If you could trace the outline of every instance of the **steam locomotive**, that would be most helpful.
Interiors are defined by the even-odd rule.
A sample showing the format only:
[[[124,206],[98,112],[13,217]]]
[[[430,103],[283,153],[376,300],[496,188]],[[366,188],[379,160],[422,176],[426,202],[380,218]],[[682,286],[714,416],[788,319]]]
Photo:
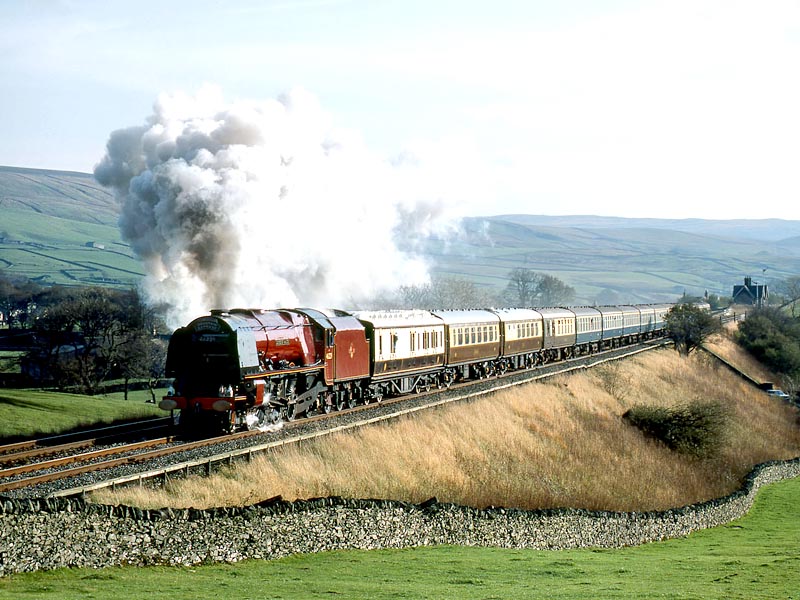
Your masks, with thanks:
[[[583,355],[664,335],[664,318],[673,304],[556,308],[523,308],[427,311],[417,310],[355,311],[303,308],[270,310],[250,309],[214,310],[175,331],[169,344],[165,375],[173,380],[173,387],[158,405],[165,411],[179,411],[180,424],[189,429],[210,429],[226,432],[248,429],[264,429],[273,424],[317,411],[328,412],[414,392],[447,387],[460,380],[482,378]]]

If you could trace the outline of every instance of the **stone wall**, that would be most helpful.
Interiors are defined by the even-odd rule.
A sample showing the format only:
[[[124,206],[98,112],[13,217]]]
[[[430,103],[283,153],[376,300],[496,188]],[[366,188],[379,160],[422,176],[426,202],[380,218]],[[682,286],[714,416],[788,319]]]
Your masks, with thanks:
[[[277,499],[242,508],[201,510],[191,509],[142,510],[129,507],[96,505],[77,499],[0,500],[0,574],[68,567],[102,567],[115,565],[192,564],[226,561],[231,562],[248,558],[271,559],[293,554],[340,549],[398,548],[444,544],[511,548],[556,549],[587,547],[620,547],[683,536],[697,530],[727,523],[746,514],[760,486],[800,475],[800,459],[758,465],[748,477],[742,489],[725,498],[667,511],[634,513],[604,512],[567,509],[529,511],[494,508],[481,510],[430,501],[417,505],[392,501],[327,498],[289,503]]]

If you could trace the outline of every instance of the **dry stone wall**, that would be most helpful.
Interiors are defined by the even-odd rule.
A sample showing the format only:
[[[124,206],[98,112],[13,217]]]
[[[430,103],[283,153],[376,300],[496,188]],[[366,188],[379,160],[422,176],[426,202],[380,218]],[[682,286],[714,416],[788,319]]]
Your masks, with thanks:
[[[800,475],[800,460],[759,464],[747,478],[742,489],[725,498],[666,511],[636,513],[606,512],[567,509],[530,511],[496,508],[480,510],[431,500],[418,505],[392,501],[331,498],[292,502],[273,500],[246,507],[208,510],[184,509],[143,510],[124,506],[95,505],[79,499],[0,499],[0,575],[65,567],[103,567],[115,565],[190,565],[215,562],[232,562],[250,558],[271,559],[297,553],[308,553],[339,549],[399,548],[445,544],[510,548],[557,549],[588,547],[621,547],[688,535],[694,531],[727,523],[746,514],[760,486]]]

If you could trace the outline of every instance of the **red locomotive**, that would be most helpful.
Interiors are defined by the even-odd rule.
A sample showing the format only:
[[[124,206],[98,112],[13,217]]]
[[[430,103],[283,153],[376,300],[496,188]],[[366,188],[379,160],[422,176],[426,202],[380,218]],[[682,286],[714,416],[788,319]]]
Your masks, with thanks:
[[[199,427],[201,419],[224,431],[259,427],[283,419],[290,420],[314,407],[328,410],[354,404],[363,394],[362,384],[369,376],[369,350],[363,325],[352,316],[342,311],[323,311],[311,309],[271,310],[235,309],[228,311],[214,311],[175,331],[170,341],[165,374],[174,379],[173,389],[159,404],[163,410],[180,410],[182,423],[188,427]]]

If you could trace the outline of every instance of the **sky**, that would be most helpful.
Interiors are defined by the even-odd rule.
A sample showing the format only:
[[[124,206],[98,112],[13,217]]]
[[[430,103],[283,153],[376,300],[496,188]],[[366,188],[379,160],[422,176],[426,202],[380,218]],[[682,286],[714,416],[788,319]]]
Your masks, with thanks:
[[[493,0],[236,0],[218,1],[0,0],[0,165],[91,172],[106,154],[106,145],[114,131],[146,123],[162,99],[213,93],[230,103],[271,101],[293,91],[312,99],[330,127],[346,139],[358,139],[377,161],[424,165],[424,184],[467,214],[580,214],[667,218],[800,218],[800,1],[672,0]]]

